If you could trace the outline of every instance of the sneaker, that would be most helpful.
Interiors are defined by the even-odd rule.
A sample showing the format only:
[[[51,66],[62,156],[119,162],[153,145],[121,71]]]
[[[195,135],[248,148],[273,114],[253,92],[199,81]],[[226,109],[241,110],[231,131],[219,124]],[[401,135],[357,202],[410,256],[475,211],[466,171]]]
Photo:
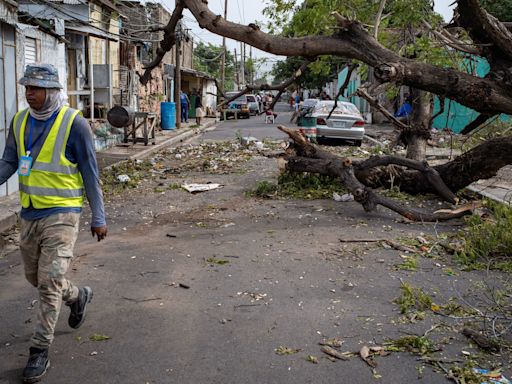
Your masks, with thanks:
[[[30,356],[28,360],[27,364],[23,372],[23,379],[24,383],[34,383],[40,380],[40,379],[46,372],[50,365],[50,362],[48,356],[48,348],[44,348],[30,347]]]
[[[71,311],[68,321],[68,325],[72,328],[76,329],[80,327],[83,323],[85,319],[86,311],[86,307],[88,303],[92,300],[93,294],[92,289],[86,286],[85,288],[80,288],[77,300],[71,303],[66,303],[66,305],[70,307]]]

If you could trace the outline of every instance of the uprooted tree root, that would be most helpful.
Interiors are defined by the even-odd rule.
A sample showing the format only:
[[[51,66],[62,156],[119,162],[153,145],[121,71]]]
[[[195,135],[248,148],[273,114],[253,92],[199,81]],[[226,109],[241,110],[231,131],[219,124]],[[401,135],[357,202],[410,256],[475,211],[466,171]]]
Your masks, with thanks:
[[[459,202],[454,194],[444,182],[437,170],[429,166],[427,162],[420,162],[404,158],[389,156],[376,156],[364,161],[355,163],[350,158],[342,158],[322,150],[317,146],[307,141],[306,137],[299,131],[282,126],[277,127],[287,134],[293,142],[282,159],[284,168],[292,172],[309,172],[332,176],[338,178],[343,186],[353,195],[355,200],[360,203],[367,212],[374,211],[379,204],[413,221],[420,221],[431,222],[447,220],[461,217],[466,214],[470,213],[477,204],[471,204],[465,207],[454,210],[441,210],[431,213],[410,208],[377,193],[371,188],[363,184],[356,176],[356,172],[392,164],[406,167],[415,170],[423,179],[428,180],[432,189],[445,200],[453,204]]]

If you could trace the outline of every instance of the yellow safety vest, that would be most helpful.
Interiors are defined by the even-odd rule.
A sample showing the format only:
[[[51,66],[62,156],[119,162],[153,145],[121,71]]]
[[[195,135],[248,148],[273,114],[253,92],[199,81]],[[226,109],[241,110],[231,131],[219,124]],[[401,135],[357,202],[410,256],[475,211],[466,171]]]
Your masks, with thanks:
[[[77,165],[69,161],[65,156],[66,145],[70,132],[72,124],[79,111],[68,107],[64,105],[59,112],[45,140],[37,157],[33,162],[29,176],[19,176],[19,185],[21,205],[25,208],[31,206],[37,209],[59,207],[83,207],[84,188],[82,177],[78,170]],[[26,156],[25,141],[25,130],[30,110],[26,109],[17,113],[14,118],[13,124],[17,147],[18,157]]]

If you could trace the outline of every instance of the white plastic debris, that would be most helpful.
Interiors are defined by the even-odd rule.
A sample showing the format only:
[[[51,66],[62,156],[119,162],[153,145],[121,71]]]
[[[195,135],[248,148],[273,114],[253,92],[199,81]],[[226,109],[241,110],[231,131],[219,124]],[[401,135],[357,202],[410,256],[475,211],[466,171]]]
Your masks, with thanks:
[[[196,183],[193,183],[189,184],[185,184],[181,185],[181,187],[191,193],[203,192],[208,191],[215,189],[221,188],[223,186],[220,184],[216,183],[200,184]]]
[[[128,175],[124,174],[117,176],[117,180],[122,183],[126,183],[130,181],[130,177]]]
[[[335,192],[333,192],[333,200],[337,201],[338,202],[347,202],[352,201],[354,200],[354,196],[351,194],[350,193],[341,195]]]

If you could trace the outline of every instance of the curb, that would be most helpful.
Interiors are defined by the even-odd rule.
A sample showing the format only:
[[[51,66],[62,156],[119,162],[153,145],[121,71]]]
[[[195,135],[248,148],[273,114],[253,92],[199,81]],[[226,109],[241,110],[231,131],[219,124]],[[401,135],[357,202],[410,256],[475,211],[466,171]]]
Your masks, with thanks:
[[[17,210],[10,215],[0,219],[0,234],[6,232],[12,228],[12,227],[16,226],[18,222],[18,218],[20,210]]]
[[[5,208],[7,215],[0,217],[0,233],[6,232],[18,224],[19,215],[21,210],[21,205],[20,207],[19,201],[18,194],[16,193],[6,197],[2,197],[2,201],[5,204],[0,205],[4,210]]]
[[[208,129],[215,129],[217,124],[219,124],[219,121],[212,121],[199,128],[188,128],[175,136],[168,139],[160,143],[143,150],[130,156],[126,159],[122,159],[102,169],[102,170],[110,170],[114,166],[118,165],[129,160],[141,160],[151,155],[152,154],[175,144],[183,141],[195,135],[199,135],[204,131]]]

